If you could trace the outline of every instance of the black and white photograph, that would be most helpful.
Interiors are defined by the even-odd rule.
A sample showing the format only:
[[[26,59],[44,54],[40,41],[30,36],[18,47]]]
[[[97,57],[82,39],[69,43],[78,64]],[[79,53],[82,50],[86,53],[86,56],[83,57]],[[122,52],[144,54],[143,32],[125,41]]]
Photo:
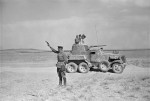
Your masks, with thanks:
[[[0,0],[0,101],[150,101],[150,0]]]

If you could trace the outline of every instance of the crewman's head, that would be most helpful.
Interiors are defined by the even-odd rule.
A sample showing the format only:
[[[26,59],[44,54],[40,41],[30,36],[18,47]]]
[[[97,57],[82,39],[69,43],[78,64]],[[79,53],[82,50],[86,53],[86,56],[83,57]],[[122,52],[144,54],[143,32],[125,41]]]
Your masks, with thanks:
[[[63,46],[58,46],[58,50],[59,52],[63,51]]]

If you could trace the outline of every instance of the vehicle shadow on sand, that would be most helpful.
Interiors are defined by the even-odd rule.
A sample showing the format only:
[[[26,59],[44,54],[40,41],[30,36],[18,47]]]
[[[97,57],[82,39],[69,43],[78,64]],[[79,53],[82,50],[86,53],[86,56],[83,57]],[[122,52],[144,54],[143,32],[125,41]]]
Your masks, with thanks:
[[[92,72],[98,72],[107,73],[105,72],[104,72],[98,69],[91,68],[89,71]],[[114,73],[111,69],[106,72],[113,73]]]

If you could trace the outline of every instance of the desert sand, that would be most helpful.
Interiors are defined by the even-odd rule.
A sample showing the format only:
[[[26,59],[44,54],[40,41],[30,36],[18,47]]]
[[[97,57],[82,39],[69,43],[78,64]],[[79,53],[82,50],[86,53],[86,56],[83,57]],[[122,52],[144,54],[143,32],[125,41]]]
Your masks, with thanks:
[[[127,65],[127,66],[122,74],[115,74],[110,72],[104,73],[97,71],[91,71],[88,73],[83,74],[81,73],[68,73],[66,74],[67,78],[67,86],[65,87],[59,87],[58,84],[58,79],[56,71],[56,67],[39,67],[35,68],[27,67],[18,68],[18,67],[14,68],[7,66],[9,67],[1,67],[0,75],[1,79],[0,88],[0,97],[1,101],[150,101],[150,68],[145,68],[139,67],[132,65]]]

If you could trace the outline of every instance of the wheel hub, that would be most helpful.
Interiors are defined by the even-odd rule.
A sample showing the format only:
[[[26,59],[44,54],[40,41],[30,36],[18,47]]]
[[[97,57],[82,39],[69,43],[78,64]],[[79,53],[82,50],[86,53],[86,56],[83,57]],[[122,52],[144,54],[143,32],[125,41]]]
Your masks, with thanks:
[[[101,68],[103,69],[107,69],[107,66],[103,64],[101,64]]]
[[[80,66],[80,68],[82,71],[86,71],[85,67],[84,66]]]
[[[74,67],[71,66],[67,67],[71,70],[70,71],[74,72],[72,71],[74,71]]]
[[[115,65],[115,70],[117,71],[121,71],[121,66],[117,65]]]

